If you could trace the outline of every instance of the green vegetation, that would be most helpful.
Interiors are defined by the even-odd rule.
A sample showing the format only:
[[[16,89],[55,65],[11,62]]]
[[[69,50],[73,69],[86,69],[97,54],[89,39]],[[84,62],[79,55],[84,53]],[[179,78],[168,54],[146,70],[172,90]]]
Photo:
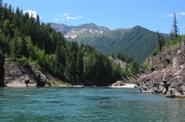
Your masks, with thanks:
[[[153,67],[153,66],[145,62],[144,62],[143,66],[145,71],[151,71]]]
[[[40,22],[39,16],[36,18],[31,17],[26,13],[25,15],[18,7],[14,12],[14,8],[10,5],[9,6],[5,3],[3,6],[1,3],[0,12],[0,46],[5,54],[7,58],[10,58],[17,62],[21,65],[29,67],[33,63],[37,64],[43,72],[48,72],[53,76],[58,78],[73,85],[83,84],[84,85],[97,85],[101,86],[104,85],[108,85],[116,81],[121,79],[125,76],[126,77],[133,72],[137,73],[139,69],[135,69],[135,63],[131,62],[128,64],[126,68],[122,68],[118,65],[114,64],[112,60],[98,52],[92,47],[83,45],[79,45],[75,42],[68,42],[64,39],[63,35],[59,32],[54,31],[50,26],[50,24],[45,24]],[[121,72],[126,69],[129,69],[130,71],[125,73]],[[47,84],[56,84],[56,82],[51,81]]]
[[[126,65],[126,67],[122,69],[122,74],[125,78],[132,77],[132,75],[135,75],[142,72],[143,71],[143,67],[139,64],[133,59],[129,57],[126,55],[119,54],[115,56],[114,57],[113,55],[114,59],[118,59],[122,61],[127,62]]]
[[[161,52],[163,48],[166,44],[166,39],[165,38],[161,33],[157,32],[157,34],[158,46],[153,50],[152,55],[156,55],[157,53]]]
[[[114,55],[120,54],[124,55],[126,54],[130,57],[131,57],[136,61],[140,63],[144,63],[143,62],[152,52],[157,46],[158,45],[158,41],[157,34],[154,32],[148,30],[139,26],[137,26],[131,29],[120,29],[106,32],[102,34],[92,34],[94,35],[82,34],[80,35],[76,38],[73,40],[81,44],[87,44],[94,47],[99,50],[105,54],[116,54]]]
[[[163,35],[157,32],[158,39],[159,47],[159,51],[162,51],[163,46],[165,46],[166,41]]]
[[[178,37],[178,38],[167,41],[167,44],[165,46],[171,47],[172,46],[180,45],[182,41],[183,37],[181,36]]]

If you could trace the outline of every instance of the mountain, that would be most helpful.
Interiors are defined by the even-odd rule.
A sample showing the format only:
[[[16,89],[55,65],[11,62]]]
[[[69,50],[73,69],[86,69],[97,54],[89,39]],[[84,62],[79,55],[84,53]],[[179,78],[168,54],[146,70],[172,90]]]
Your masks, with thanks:
[[[73,39],[77,37],[78,35],[83,34],[89,34],[87,35],[96,34],[101,34],[109,31],[111,30],[105,27],[96,25],[92,23],[87,24],[83,24],[79,26],[70,26],[63,24],[58,24],[52,23],[49,25],[57,31],[59,32],[63,32],[61,33],[63,34],[65,38],[71,38]]]
[[[69,26],[57,24],[51,24],[51,28],[52,27],[56,30],[61,32],[65,35],[66,38],[71,39],[68,37],[72,37],[73,40],[81,44],[86,44],[92,46],[96,48],[105,54],[115,54],[115,55],[119,54],[126,55],[132,58],[141,63],[150,55],[157,46],[158,44],[158,39],[156,33],[140,26],[136,26],[132,28],[126,29],[121,29],[111,30],[105,27],[98,26],[94,24],[86,24],[78,26]],[[92,31],[93,29],[93,33],[88,33]]]

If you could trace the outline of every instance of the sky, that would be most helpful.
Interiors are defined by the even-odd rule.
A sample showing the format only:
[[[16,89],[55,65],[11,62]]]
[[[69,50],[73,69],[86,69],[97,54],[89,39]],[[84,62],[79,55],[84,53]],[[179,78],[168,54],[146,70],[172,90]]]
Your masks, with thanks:
[[[178,25],[181,34],[185,34],[185,0],[3,0],[5,2],[12,5],[16,8],[17,6],[24,11],[30,11],[28,12],[38,13],[42,21],[46,23],[51,22],[60,23],[70,25],[78,25],[86,23],[94,23],[98,25],[105,26],[111,29],[124,28],[130,28],[139,25],[154,31],[158,31],[164,33],[170,33],[172,27],[173,19],[173,13],[176,12]]]

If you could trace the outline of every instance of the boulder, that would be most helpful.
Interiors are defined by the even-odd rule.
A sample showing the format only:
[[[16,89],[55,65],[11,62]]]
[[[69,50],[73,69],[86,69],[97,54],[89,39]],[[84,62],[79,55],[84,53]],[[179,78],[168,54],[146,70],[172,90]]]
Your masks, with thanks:
[[[122,81],[117,81],[117,82],[111,85],[112,86],[124,86],[126,84]]]

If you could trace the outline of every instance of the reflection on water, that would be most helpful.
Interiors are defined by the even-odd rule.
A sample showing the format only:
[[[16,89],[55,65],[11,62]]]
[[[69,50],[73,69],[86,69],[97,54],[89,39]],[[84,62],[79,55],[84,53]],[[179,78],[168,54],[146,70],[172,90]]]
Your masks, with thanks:
[[[10,89],[6,88],[4,89],[0,89],[0,121],[15,121],[19,122],[24,121],[41,121],[45,122],[56,121],[56,122],[60,121],[75,122],[77,121],[82,122],[88,122],[86,121],[95,122],[137,122],[157,122],[155,121],[164,122],[183,122],[185,119],[185,99],[168,99],[162,96],[154,95],[140,94],[138,90],[134,89],[120,89],[98,88],[82,88],[84,89],[76,88],[36,89]]]

